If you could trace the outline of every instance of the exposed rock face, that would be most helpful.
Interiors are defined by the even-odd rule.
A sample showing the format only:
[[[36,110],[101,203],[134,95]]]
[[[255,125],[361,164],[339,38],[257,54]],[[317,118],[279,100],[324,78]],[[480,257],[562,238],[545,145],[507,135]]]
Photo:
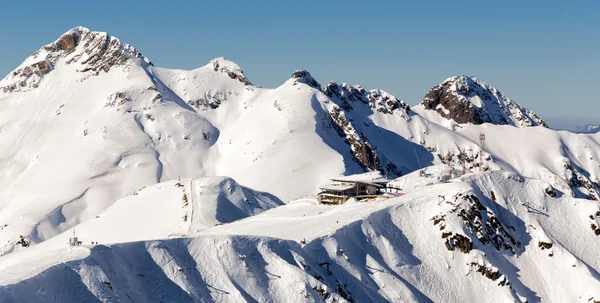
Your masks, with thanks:
[[[320,84],[312,77],[308,71],[304,70],[296,70],[291,76],[292,79],[295,79],[294,85],[299,82],[310,86],[316,89],[320,90]]]
[[[340,133],[351,147],[351,151],[357,161],[367,170],[380,170],[387,178],[395,178],[402,175],[401,170],[383,154],[378,153],[377,148],[372,146],[369,142],[369,138],[361,132],[362,122],[353,122],[351,118],[354,110],[364,110],[365,105],[375,111],[385,114],[397,114],[399,118],[408,120],[410,108],[407,104],[384,91],[376,89],[368,91],[359,86],[352,86],[345,83],[340,85],[335,82],[330,82],[328,85],[322,88],[322,92],[328,96],[335,105],[332,108],[329,113],[336,124],[340,129]],[[357,109],[358,104],[363,104],[363,109]]]
[[[410,112],[410,108],[405,102],[382,90],[376,89],[369,91],[367,91],[360,86],[353,86],[343,83],[340,85],[335,82],[330,82],[327,86],[323,87],[323,91],[329,98],[337,98],[340,102],[340,107],[345,110],[349,110],[353,109],[352,104],[356,102],[367,104],[373,109],[383,113],[388,113],[390,114],[399,109],[406,113]]]
[[[227,74],[231,79],[237,80],[245,85],[252,85],[252,83],[247,79],[242,70],[238,65],[222,57],[220,57],[210,61],[209,64],[212,64],[213,68],[215,72],[221,72]]]
[[[461,218],[467,229],[483,244],[492,244],[499,253],[504,250],[515,254],[517,250],[521,247],[521,243],[515,240],[493,211],[484,206],[475,195],[459,195],[455,197],[455,201],[460,205],[457,209],[459,218]],[[463,203],[458,202],[461,196]]]
[[[374,111],[386,114],[397,114],[401,119],[409,120],[410,107],[405,102],[382,90],[376,89],[367,91],[360,86],[352,86],[345,83],[340,85],[335,82],[330,82],[325,87],[321,87],[319,83],[305,70],[297,70],[290,78],[294,80],[293,85],[300,83],[307,85],[327,95],[333,104],[329,109],[329,114],[338,132],[345,140],[348,144],[355,159],[365,170],[380,170],[387,178],[395,178],[402,175],[401,170],[384,155],[378,153],[377,148],[373,147],[366,135],[361,132],[362,123],[357,123],[352,121],[352,112],[360,103],[364,107],[356,110],[364,110],[366,105]]]
[[[77,66],[77,72],[85,73],[84,77],[93,75],[97,75],[101,72],[107,72],[113,67],[124,66],[129,59],[137,58],[144,64],[152,65],[152,63],[133,47],[126,44],[122,44],[120,40],[103,32],[93,32],[86,28],[77,27],[64,34],[56,41],[43,47],[27,59],[16,69],[0,82],[0,92],[26,91],[37,88],[45,75],[51,72],[60,60],[64,60],[65,64]]]
[[[563,164],[564,167],[567,171],[568,176],[570,173],[569,184],[573,190],[575,190],[576,195],[582,196],[590,200],[598,200],[600,196],[600,184],[593,181],[583,173],[583,169],[579,167],[574,167],[575,164],[565,160]]]
[[[204,98],[197,99],[188,101],[187,103],[195,108],[204,110],[209,109],[214,109],[218,108],[221,104],[227,100],[227,95],[220,91],[216,91],[214,94],[206,93]]]
[[[124,92],[117,92],[108,96],[105,105],[105,107],[121,107],[127,103],[127,102],[131,102],[131,98]]]
[[[437,111],[441,116],[455,121],[462,124],[469,123],[476,124],[489,123],[503,125],[511,125],[516,127],[539,126],[548,127],[546,123],[533,112],[525,108],[514,102],[492,86],[474,77],[460,76],[456,76],[448,79],[431,89],[426,95],[421,104],[425,109]]]
[[[357,161],[366,169],[374,170],[378,168],[378,161],[377,156],[370,144],[363,137],[347,120],[343,112],[336,106],[334,106],[330,113],[333,120],[340,129],[340,135],[345,136],[346,141],[350,146],[353,154]]]

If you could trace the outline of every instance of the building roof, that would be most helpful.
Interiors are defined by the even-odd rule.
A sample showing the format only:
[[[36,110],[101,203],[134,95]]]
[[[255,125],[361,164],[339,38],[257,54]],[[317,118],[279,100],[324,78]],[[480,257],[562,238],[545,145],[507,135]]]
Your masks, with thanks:
[[[341,191],[348,190],[354,188],[354,186],[352,185],[346,185],[331,184],[319,188],[322,190],[337,191]]]
[[[377,183],[373,183],[373,181],[357,180],[347,180],[335,179],[331,179],[331,181],[336,182],[351,182],[356,183],[367,184],[374,187],[379,187],[379,188],[384,187],[384,185],[380,183],[387,183],[388,181],[386,180],[385,182]],[[379,181],[374,181],[377,182]]]
[[[332,179],[332,181],[345,182],[356,182],[369,184],[375,186],[382,183],[388,183],[389,181],[381,175],[380,171],[374,171],[365,173],[346,176],[342,176]]]

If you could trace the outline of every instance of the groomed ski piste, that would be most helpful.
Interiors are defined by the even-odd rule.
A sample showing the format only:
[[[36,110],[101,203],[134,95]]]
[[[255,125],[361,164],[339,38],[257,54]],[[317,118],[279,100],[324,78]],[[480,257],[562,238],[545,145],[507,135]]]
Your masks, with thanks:
[[[421,105],[411,107],[383,91],[332,82],[322,87],[307,71],[298,70],[278,88],[262,88],[251,83],[235,63],[220,57],[195,70],[176,70],[156,67],[136,49],[107,34],[77,27],[38,51],[0,82],[0,302],[512,302],[600,302],[600,205],[598,199],[600,168],[600,133],[580,134],[527,125],[543,124],[537,115],[506,98],[486,83],[461,76],[447,79],[453,94],[462,83],[476,83],[494,98],[484,100],[476,96],[463,99],[484,111],[492,121],[507,121],[507,125],[459,123]],[[376,165],[402,193],[366,202],[353,200],[337,206],[319,205],[314,195],[332,178],[371,171]],[[461,173],[444,183],[435,177],[450,174],[448,169]],[[74,233],[82,243],[79,247],[67,245]],[[483,151],[478,140],[483,132],[486,138]]]

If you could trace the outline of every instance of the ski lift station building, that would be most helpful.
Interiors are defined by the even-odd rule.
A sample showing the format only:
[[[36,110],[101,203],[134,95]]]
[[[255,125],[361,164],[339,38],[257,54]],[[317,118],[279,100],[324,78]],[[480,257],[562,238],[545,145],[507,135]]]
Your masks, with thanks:
[[[389,180],[383,178],[379,172],[368,172],[368,173],[339,177],[331,180],[330,184],[319,188],[321,191],[318,195],[318,202],[322,204],[342,204],[351,198],[362,199],[377,197],[384,191]]]

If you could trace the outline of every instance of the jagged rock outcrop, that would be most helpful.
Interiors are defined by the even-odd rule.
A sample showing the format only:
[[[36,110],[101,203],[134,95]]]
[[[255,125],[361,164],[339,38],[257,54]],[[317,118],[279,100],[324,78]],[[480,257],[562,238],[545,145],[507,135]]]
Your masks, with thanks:
[[[339,129],[340,135],[345,138],[345,141],[350,145],[351,151],[355,158],[365,169],[374,170],[379,169],[379,163],[377,155],[369,143],[354,127],[346,118],[344,112],[340,111],[340,108],[334,105],[329,114]]]
[[[585,171],[580,168],[575,166],[568,160],[564,160],[563,165],[567,172],[568,180],[570,187],[575,190],[575,194],[577,197],[577,193],[590,200],[598,200],[600,196],[600,184],[593,181],[583,173]]]
[[[117,92],[108,96],[105,105],[105,107],[120,107],[124,105],[128,102],[132,101],[130,97],[124,92]]]
[[[212,66],[215,72],[221,72],[227,74],[230,78],[238,81],[246,85],[252,85],[252,83],[248,80],[244,74],[242,69],[238,65],[231,61],[227,60],[223,57],[213,59],[208,63],[213,65]]]
[[[295,79],[294,84],[294,85],[299,82],[310,86],[316,89],[321,90],[320,85],[311,75],[308,71],[304,70],[296,70],[291,76],[292,79]]]
[[[382,90],[376,89],[367,91],[360,86],[352,86],[345,83],[340,85],[332,81],[323,87],[305,70],[298,70],[292,74],[293,84],[302,83],[320,91],[329,97],[333,104],[329,109],[329,114],[339,134],[343,137],[350,147],[351,152],[357,162],[366,170],[380,170],[387,178],[396,178],[403,174],[396,164],[389,160],[385,155],[379,154],[376,147],[372,146],[368,137],[361,131],[362,123],[356,123],[351,120],[352,113],[358,103],[368,106],[375,111],[385,114],[399,114],[401,118],[408,120],[409,116],[410,108],[405,102]]]
[[[37,88],[46,74],[50,73],[61,59],[65,64],[76,66],[76,71],[87,75],[97,75],[101,72],[108,72],[112,67],[125,66],[128,60],[134,58],[138,59],[145,64],[152,65],[152,63],[131,45],[121,43],[120,40],[104,32],[95,32],[83,27],[76,27],[67,32],[54,42],[44,46],[29,57],[18,67],[0,82],[0,92],[6,92],[25,91]]]
[[[384,113],[392,113],[396,110],[400,109],[406,113],[410,112],[410,107],[405,102],[382,90],[376,89],[367,91],[360,86],[352,86],[345,83],[339,84],[333,81],[328,83],[322,90],[329,98],[337,98],[340,103],[340,107],[346,110],[351,110],[354,102],[360,102],[368,105],[375,110]]]
[[[456,121],[457,123],[464,124],[468,123],[477,124],[489,123],[503,125],[511,125],[516,127],[539,126],[548,127],[546,123],[535,113],[514,102],[495,88],[484,82],[474,77],[463,76],[450,77],[440,84],[430,89],[423,100],[420,104],[427,110],[433,110],[437,112],[443,117]]]

